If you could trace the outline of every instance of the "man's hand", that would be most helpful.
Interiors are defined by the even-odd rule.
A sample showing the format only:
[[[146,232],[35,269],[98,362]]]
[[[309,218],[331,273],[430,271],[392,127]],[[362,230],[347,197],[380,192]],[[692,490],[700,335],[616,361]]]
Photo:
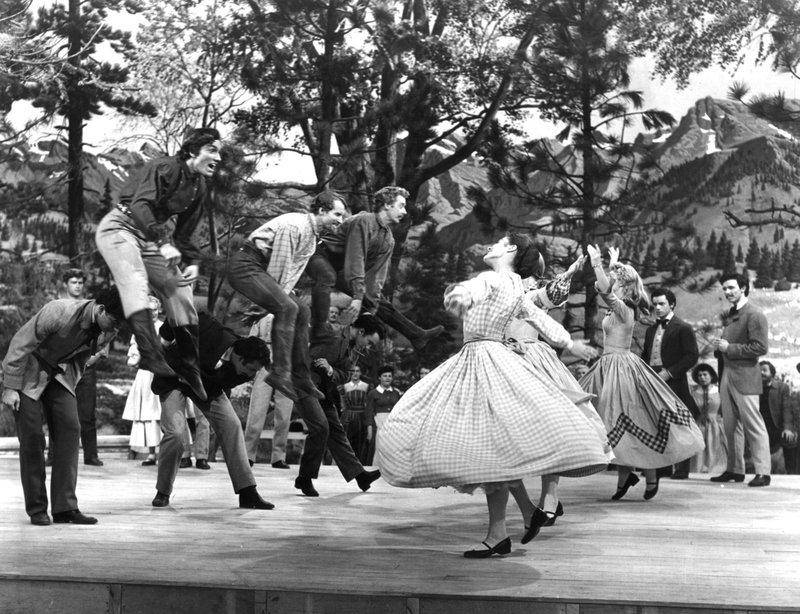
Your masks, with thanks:
[[[357,318],[360,314],[362,307],[362,300],[358,299],[353,299],[348,307],[344,311],[345,316],[353,320]]]
[[[166,243],[158,247],[161,254],[167,262],[167,265],[170,267],[177,265],[180,261],[182,256],[180,251],[173,245],[169,243]]]
[[[718,350],[723,353],[727,353],[729,346],[729,342],[724,339],[716,339],[710,344],[713,348]]]
[[[199,277],[199,265],[190,265],[185,267],[183,271],[184,283],[185,285],[189,285],[197,281]]]
[[[325,358],[319,358],[314,360],[312,364],[318,368],[325,369],[325,370],[329,377],[333,374],[333,369],[329,363]]]
[[[2,396],[2,404],[6,407],[13,411],[18,411],[20,402],[19,393],[18,391],[10,389],[4,389]]]
[[[366,439],[369,443],[370,442],[372,441],[373,431],[373,427],[368,425],[367,430]]]
[[[663,369],[658,372],[659,377],[664,381],[668,381],[671,377],[667,369]]]
[[[798,440],[798,435],[796,432],[789,429],[784,429],[782,433],[782,438],[785,443],[790,444],[795,444]]]

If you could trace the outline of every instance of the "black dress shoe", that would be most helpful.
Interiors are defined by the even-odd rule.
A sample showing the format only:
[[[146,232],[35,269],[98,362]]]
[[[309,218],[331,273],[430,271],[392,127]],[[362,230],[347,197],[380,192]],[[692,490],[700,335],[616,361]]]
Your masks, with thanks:
[[[179,468],[188,468],[192,467],[192,462],[191,458],[187,457],[186,458],[182,458],[179,465]]]
[[[511,539],[508,537],[492,547],[488,545],[485,541],[482,543],[485,549],[469,550],[464,552],[464,558],[488,558],[494,554],[503,555],[511,553]]]
[[[634,473],[630,473],[628,477],[622,487],[618,487],[616,493],[611,496],[612,500],[618,500],[622,499],[630,488],[637,484],[641,480]]]
[[[96,518],[87,516],[76,509],[67,512],[53,513],[53,523],[68,523],[86,525],[90,525],[97,524],[98,520]]]
[[[684,480],[689,478],[689,473],[684,471],[675,471],[670,477],[670,479],[675,480]]]
[[[728,482],[733,482],[740,483],[744,481],[746,475],[732,472],[726,471],[720,475],[715,477],[710,478],[710,481],[719,483]]]
[[[360,489],[365,492],[370,489],[372,483],[380,478],[381,474],[379,470],[369,472],[365,471],[360,474],[356,477],[356,481]]]
[[[526,527],[526,531],[521,541],[522,544],[526,544],[532,540],[537,536],[541,529],[551,517],[555,519],[555,513],[553,512],[548,513],[538,507],[536,507],[532,516],[530,524]]]
[[[156,460],[154,459],[149,459],[150,458],[147,459],[140,464],[143,466],[152,466],[156,465]]]
[[[311,497],[318,497],[319,494],[314,487],[311,479],[309,478],[297,477],[295,481],[295,488],[301,490],[304,495]]]
[[[274,504],[263,500],[257,491],[255,485],[244,489],[239,492],[239,508],[269,510],[274,509]]]
[[[84,462],[85,465],[99,466],[103,466],[105,464],[97,457],[93,457],[95,458],[85,459]]]
[[[207,460],[205,459],[197,459],[195,463],[195,467],[198,469],[205,470],[210,470],[211,468]]]
[[[658,476],[656,482],[646,482],[646,486],[651,486],[655,483],[655,487],[651,489],[646,489],[643,496],[644,500],[649,500],[655,497],[659,489],[659,484],[660,478],[659,480]]]
[[[40,512],[32,515],[30,519],[31,524],[38,526],[46,526],[51,524],[51,519],[49,515],[45,512]]]
[[[758,487],[769,486],[771,482],[771,477],[768,475],[757,474],[748,484],[748,486],[753,487]]]
[[[291,469],[290,465],[283,460],[279,460],[271,464],[273,468],[282,469]]]
[[[152,502],[152,506],[159,508],[168,507],[170,499],[169,495],[167,495],[157,491],[157,495],[155,497]]]
[[[559,501],[555,512],[553,516],[548,516],[548,519],[543,526],[546,527],[552,526],[556,523],[556,518],[562,516],[564,513],[563,507],[560,501]]]
[[[53,458],[49,457],[48,456],[45,463],[46,467],[52,467],[53,465]]]

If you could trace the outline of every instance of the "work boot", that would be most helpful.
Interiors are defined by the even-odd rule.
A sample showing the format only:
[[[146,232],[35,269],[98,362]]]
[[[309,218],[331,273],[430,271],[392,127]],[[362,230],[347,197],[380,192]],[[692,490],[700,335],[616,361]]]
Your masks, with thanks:
[[[126,319],[135,337],[140,355],[139,368],[150,372],[157,376],[172,378],[178,377],[177,373],[169,366],[165,360],[152,318],[152,311],[148,309],[134,313]]]

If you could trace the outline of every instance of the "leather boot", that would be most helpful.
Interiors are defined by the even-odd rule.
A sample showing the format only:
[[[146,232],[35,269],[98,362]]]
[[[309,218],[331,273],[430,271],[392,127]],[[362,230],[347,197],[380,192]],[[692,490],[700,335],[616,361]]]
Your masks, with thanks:
[[[266,381],[269,385],[283,393],[286,397],[293,401],[297,400],[298,396],[294,388],[293,383],[291,364],[294,350],[295,320],[293,316],[289,322],[283,314],[276,314],[272,329],[272,363]]]
[[[386,324],[404,336],[410,341],[415,350],[420,351],[430,341],[445,331],[443,326],[439,326],[429,329],[423,329],[409,319],[394,307],[389,301],[381,300],[376,315],[380,319]]]
[[[180,364],[176,366],[176,371],[179,377],[187,383],[199,400],[206,401],[207,397],[202,381],[199,364],[199,326],[195,325],[173,326],[176,343],[179,349]]]
[[[311,378],[309,346],[309,329],[310,309],[304,305],[299,305],[294,334],[294,342],[292,346],[291,359],[292,381],[294,387],[299,396],[308,395],[321,400],[325,398],[324,394],[317,388]]]
[[[139,368],[149,371],[157,376],[173,378],[179,377],[165,360],[160,342],[153,323],[151,310],[147,309],[134,313],[126,319],[135,337],[140,356]]]

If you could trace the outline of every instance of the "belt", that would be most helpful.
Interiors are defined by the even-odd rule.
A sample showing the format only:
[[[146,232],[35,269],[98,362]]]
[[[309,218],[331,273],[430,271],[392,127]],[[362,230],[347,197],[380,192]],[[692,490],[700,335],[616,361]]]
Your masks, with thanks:
[[[239,251],[243,252],[255,258],[264,263],[269,263],[270,258],[267,256],[251,242],[247,240],[239,247]]]

